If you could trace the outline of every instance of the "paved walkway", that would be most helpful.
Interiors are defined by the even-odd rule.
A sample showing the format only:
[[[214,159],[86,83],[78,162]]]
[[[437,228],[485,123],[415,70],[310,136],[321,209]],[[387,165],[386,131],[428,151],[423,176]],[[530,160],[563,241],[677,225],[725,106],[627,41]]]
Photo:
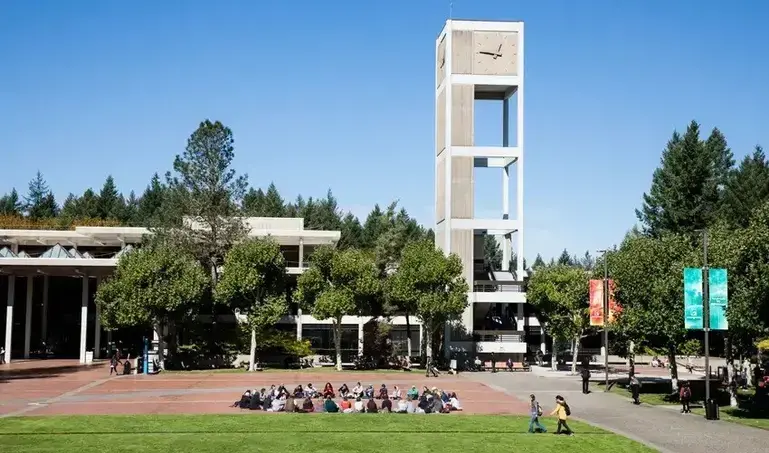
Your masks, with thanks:
[[[744,426],[723,421],[708,421],[704,417],[690,414],[686,415],[668,409],[644,405],[635,406],[627,400],[617,396],[598,392],[583,396],[579,379],[550,378],[530,373],[463,373],[464,378],[484,383],[519,399],[527,399],[529,394],[534,393],[546,412],[554,406],[554,397],[559,393],[569,401],[574,417],[641,442],[666,453],[714,452],[735,451],[742,453],[764,453],[769,451],[769,431]]]

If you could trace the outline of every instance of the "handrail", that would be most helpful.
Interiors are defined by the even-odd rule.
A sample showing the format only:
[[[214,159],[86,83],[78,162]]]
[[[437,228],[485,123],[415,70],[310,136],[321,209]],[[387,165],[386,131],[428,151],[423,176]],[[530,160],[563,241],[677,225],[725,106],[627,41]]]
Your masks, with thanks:
[[[474,283],[473,288],[474,292],[525,292],[525,290],[523,282],[505,282],[499,281],[501,282],[487,283]]]

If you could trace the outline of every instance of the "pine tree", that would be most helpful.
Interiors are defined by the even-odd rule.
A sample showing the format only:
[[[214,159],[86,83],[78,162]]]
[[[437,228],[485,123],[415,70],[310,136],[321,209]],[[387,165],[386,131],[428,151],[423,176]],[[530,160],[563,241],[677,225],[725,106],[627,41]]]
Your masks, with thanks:
[[[760,146],[757,146],[752,154],[744,157],[737,169],[730,173],[723,195],[722,216],[729,224],[735,227],[743,227],[747,226],[753,212],[760,206],[769,200],[769,162]]]
[[[125,203],[124,199],[118,192],[116,185],[112,176],[111,175],[107,177],[98,197],[98,203],[97,214],[100,219],[110,219],[119,220],[124,217]]]
[[[497,271],[501,270],[501,266],[503,258],[503,252],[498,242],[494,236],[486,234],[484,237],[483,249],[485,262],[489,265],[491,269]]]
[[[658,236],[666,232],[689,233],[705,227],[716,219],[720,204],[722,190],[732,163],[732,155],[723,136],[718,129],[714,129],[707,141],[703,142],[699,137],[700,126],[693,120],[682,137],[675,131],[662,156],[660,167],[655,170],[650,191],[644,194],[642,208],[636,211],[636,215],[643,225],[645,233],[654,236]]]
[[[363,229],[358,218],[353,214],[348,212],[342,220],[341,231],[341,236],[338,245],[338,247],[342,249],[349,248],[362,248],[363,233]]]
[[[51,218],[57,215],[58,209],[53,196],[42,174],[38,171],[34,179],[29,184],[29,191],[25,201],[25,208],[29,217],[35,219]]]
[[[564,249],[559,257],[556,264],[561,265],[570,266],[574,264],[573,260],[567,249]]]
[[[244,197],[243,202],[243,209],[245,214],[249,216],[256,217],[264,216],[262,214],[264,207],[264,203],[265,195],[261,188],[255,190],[252,186]]]
[[[532,265],[532,270],[536,270],[537,269],[545,266],[546,265],[543,258],[541,254],[537,254],[535,260]]]
[[[23,208],[23,204],[21,203],[19,195],[15,188],[10,191],[10,193],[0,198],[0,215],[8,215],[17,216],[22,214]]]
[[[271,183],[268,188],[264,198],[262,214],[265,217],[284,217],[286,212],[285,203],[274,183]]]
[[[137,211],[136,222],[141,226],[149,226],[155,221],[157,221],[166,195],[166,186],[163,185],[158,174],[156,172],[139,200]]]

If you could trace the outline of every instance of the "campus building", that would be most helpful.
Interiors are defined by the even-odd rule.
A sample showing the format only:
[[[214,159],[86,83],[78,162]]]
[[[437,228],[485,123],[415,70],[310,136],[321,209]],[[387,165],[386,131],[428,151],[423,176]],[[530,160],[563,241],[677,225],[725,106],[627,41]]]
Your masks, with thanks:
[[[152,232],[142,227],[90,227],[78,226],[71,230],[0,230],[0,301],[5,301],[6,309],[0,315],[4,329],[3,343],[6,361],[34,356],[78,357],[83,364],[92,351],[94,358],[104,358],[113,332],[105,332],[100,325],[98,309],[93,302],[98,284],[113,273],[121,256],[140,246],[144,237]],[[305,230],[303,218],[245,218],[250,237],[271,237],[279,243],[287,264],[290,285],[295,285],[296,279],[308,266],[307,259],[318,245],[336,245],[340,237],[340,231]],[[293,306],[289,314],[280,321],[279,329],[296,332],[297,338],[309,339],[317,353],[330,355],[333,347],[330,321],[316,319]],[[349,316],[344,319],[343,347],[347,356],[357,356],[362,349],[363,327],[370,317]],[[397,317],[392,321],[394,339],[405,338],[405,319]],[[413,348],[419,354],[419,325],[414,319]],[[235,315],[224,315],[224,320],[235,321]]]
[[[509,357],[520,362],[525,355],[533,356],[538,350],[545,352],[545,338],[537,319],[526,302],[524,266],[524,206],[523,199],[524,175],[524,22],[448,20],[436,40],[435,83],[435,181],[436,245],[448,253],[456,253],[463,261],[465,278],[470,285],[469,304],[459,325],[446,327],[446,355],[475,354],[487,358],[493,352],[499,361]],[[492,173],[501,181],[501,208],[498,215],[490,218],[478,218],[475,203],[476,178]],[[494,146],[476,146],[474,134],[477,107],[481,102],[498,104],[501,142]],[[502,246],[503,258],[500,268],[494,268],[484,258],[484,238],[492,234]],[[510,269],[511,253],[514,248],[518,258]],[[515,187],[511,187],[511,172],[514,177]]]

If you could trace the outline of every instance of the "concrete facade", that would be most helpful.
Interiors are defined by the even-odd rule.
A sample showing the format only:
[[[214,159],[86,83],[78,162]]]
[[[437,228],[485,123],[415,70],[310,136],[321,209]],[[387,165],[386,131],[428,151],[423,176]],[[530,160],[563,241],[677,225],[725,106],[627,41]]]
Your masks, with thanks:
[[[524,73],[524,24],[520,22],[448,20],[436,41],[435,144],[435,181],[436,245],[448,253],[457,253],[464,265],[464,275],[470,286],[470,305],[463,316],[460,329],[447,329],[448,354],[454,351],[511,354],[515,359],[529,352],[524,337],[525,329],[533,325],[540,326],[535,317],[524,317],[523,310],[525,302],[523,259],[518,259],[514,269],[509,269],[513,248],[517,257],[524,257],[523,241]],[[498,168],[501,176],[502,205],[498,216],[491,218],[476,218],[475,194],[476,168]],[[476,146],[474,137],[476,104],[480,101],[498,103],[502,141],[496,146]],[[501,269],[490,269],[483,259],[484,235],[496,235],[504,253]],[[483,317],[513,319],[505,328],[488,329],[481,325]],[[511,214],[511,172],[515,172],[515,212]],[[514,108],[515,123],[511,126],[510,118]],[[490,315],[478,314],[481,309],[489,311]]]

